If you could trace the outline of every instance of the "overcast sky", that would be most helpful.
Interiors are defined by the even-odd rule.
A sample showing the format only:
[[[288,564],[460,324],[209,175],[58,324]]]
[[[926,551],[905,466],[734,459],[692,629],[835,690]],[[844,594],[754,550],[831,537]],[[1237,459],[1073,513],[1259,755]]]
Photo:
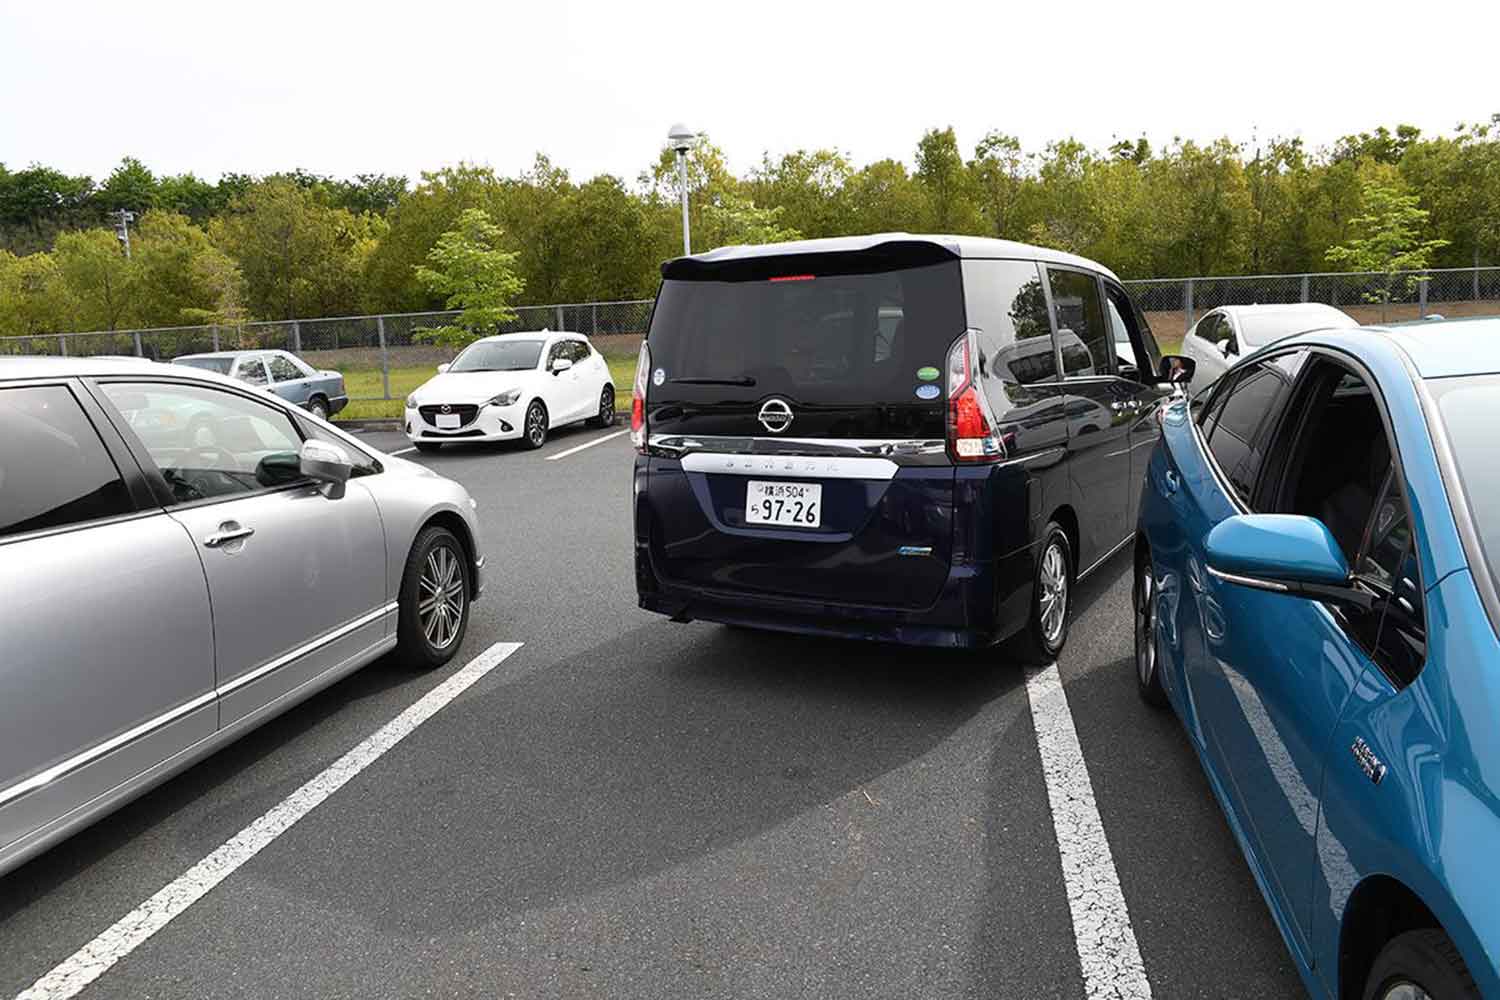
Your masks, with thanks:
[[[954,125],[965,152],[990,128],[1018,134],[1029,149],[1070,134],[1096,146],[1143,133],[1156,145],[1172,139],[1298,135],[1313,146],[1384,123],[1410,122],[1437,134],[1500,111],[1500,3],[1484,0],[1403,3],[1243,0],[1237,3],[919,2],[593,3],[545,0],[522,3],[224,0],[42,3],[0,0],[0,161],[15,169],[35,161],[100,178],[125,154],[137,156],[159,173],[262,173],[295,167],[339,175],[378,172],[408,175],[465,159],[517,173],[541,150],[579,179],[606,171],[632,181],[653,158],[674,120],[708,132],[741,171],[768,152],[835,146],[861,163],[889,156],[911,161],[916,141],[926,127]]]

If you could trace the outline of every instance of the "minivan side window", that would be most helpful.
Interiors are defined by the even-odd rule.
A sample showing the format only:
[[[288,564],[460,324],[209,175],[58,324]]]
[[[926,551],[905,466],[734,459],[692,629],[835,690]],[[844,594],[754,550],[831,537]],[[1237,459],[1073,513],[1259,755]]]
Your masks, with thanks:
[[[1080,272],[1048,267],[1048,271],[1064,377],[1083,377],[1115,374],[1115,355],[1104,316],[1098,282],[1094,276]]]
[[[1056,359],[1040,273],[1036,262],[1013,260],[967,259],[963,261],[964,292],[967,325],[981,330],[981,345],[987,355],[987,372],[992,377],[1024,384],[1055,380],[1057,373]]]
[[[0,426],[6,429],[0,437],[0,538],[128,513],[134,509],[122,477],[90,422],[71,392],[63,386],[32,386],[0,389]]]

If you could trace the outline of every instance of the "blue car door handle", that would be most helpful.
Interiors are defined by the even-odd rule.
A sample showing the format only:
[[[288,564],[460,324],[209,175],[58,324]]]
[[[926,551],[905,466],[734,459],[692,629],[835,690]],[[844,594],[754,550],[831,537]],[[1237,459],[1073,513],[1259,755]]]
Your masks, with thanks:
[[[1163,478],[1165,490],[1167,494],[1174,494],[1180,488],[1180,478],[1176,472],[1169,469],[1164,474]]]

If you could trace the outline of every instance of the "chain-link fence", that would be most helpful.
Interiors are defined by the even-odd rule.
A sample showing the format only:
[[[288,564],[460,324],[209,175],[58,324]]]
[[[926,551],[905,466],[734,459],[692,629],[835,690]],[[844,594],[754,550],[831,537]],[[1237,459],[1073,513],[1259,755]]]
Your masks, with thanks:
[[[428,312],[106,332],[57,334],[0,338],[0,355],[135,356],[165,361],[184,354],[247,349],[286,349],[314,366],[343,372],[351,400],[397,400],[431,375],[434,365],[451,359],[454,351],[425,341],[421,331],[453,322],[456,312]],[[1326,273],[1129,280],[1124,283],[1141,306],[1158,338],[1170,345],[1207,311],[1222,305],[1318,302],[1339,306],[1361,323],[1399,322],[1432,316],[1500,315],[1500,267],[1397,273]],[[549,329],[589,334],[603,354],[624,366],[633,358],[648,325],[653,300],[625,301],[516,307],[517,316],[502,332]]]

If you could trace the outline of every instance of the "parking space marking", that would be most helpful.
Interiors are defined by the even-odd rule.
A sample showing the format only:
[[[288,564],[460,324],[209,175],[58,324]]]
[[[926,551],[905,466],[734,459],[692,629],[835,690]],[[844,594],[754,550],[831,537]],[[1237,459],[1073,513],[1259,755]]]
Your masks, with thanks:
[[[223,881],[307,814],[517,650],[523,644],[502,642],[492,645],[328,767],[35,982],[16,1000],[65,1000],[76,995]]]
[[[597,438],[554,455],[548,456],[546,460],[553,461],[562,459],[587,449],[614,439],[628,433],[628,429],[622,430]]]
[[[398,456],[412,452],[416,450],[415,446],[412,446],[388,453],[392,456]]]
[[[1088,1000],[1150,1000],[1152,994],[1094,796],[1088,772],[1055,661],[1046,667],[1027,669],[1026,686],[1040,753],[1080,963]]]

